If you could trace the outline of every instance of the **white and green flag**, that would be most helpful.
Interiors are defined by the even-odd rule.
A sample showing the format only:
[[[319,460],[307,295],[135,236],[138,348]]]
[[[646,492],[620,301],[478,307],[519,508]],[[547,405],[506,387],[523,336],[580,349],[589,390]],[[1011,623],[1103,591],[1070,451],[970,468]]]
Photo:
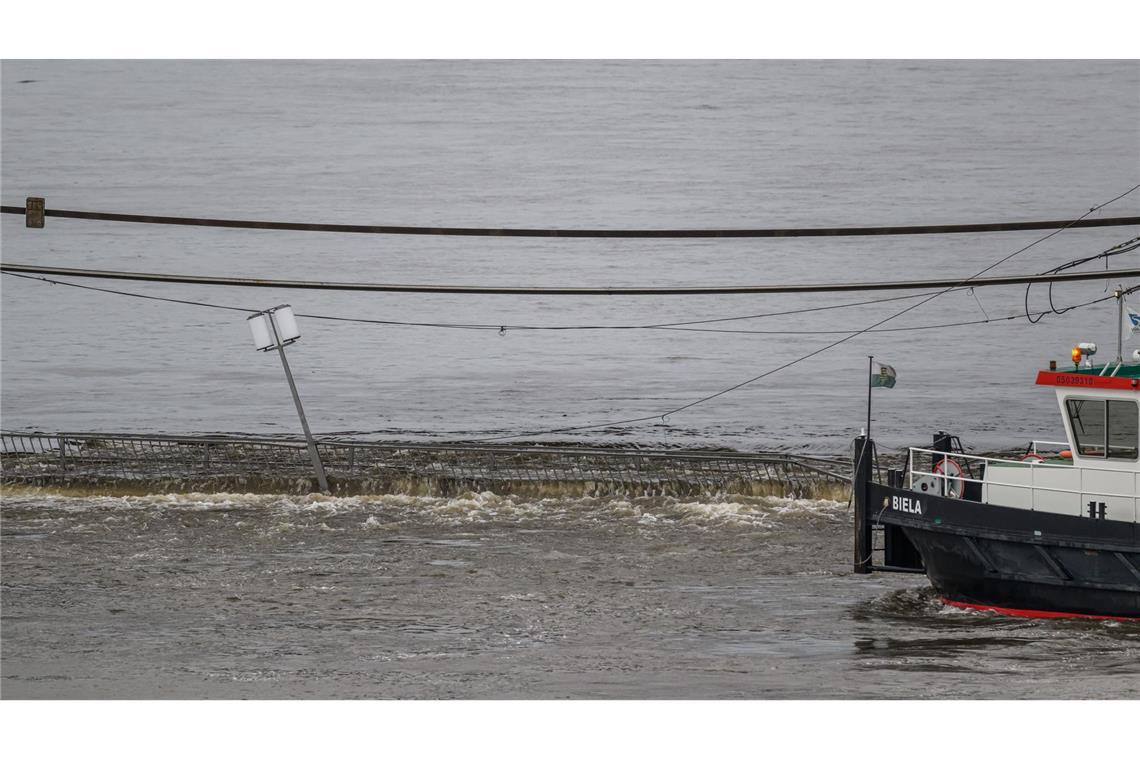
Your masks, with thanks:
[[[1140,314],[1130,307],[1126,307],[1126,311],[1125,315],[1130,328],[1130,334],[1133,335],[1140,331]]]
[[[891,388],[895,386],[896,382],[896,370],[890,365],[876,363],[879,367],[879,371],[871,376],[871,387],[880,387]]]

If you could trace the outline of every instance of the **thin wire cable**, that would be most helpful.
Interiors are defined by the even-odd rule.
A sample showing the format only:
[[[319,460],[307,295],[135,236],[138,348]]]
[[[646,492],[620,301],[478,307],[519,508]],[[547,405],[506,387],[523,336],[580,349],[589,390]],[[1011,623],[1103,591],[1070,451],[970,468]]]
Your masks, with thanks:
[[[919,298],[923,297],[926,293],[913,294],[839,304],[828,305],[775,312],[719,318],[712,318],[700,320],[692,320],[684,322],[663,323],[651,325],[655,327],[670,327],[717,323],[765,318],[775,316],[783,316],[869,305]]]
[[[250,313],[256,313],[260,310],[234,306],[222,305],[214,303],[164,297],[106,288],[52,279],[47,277],[24,274],[10,271],[1,271],[2,274],[23,279],[40,281],[53,285],[61,285],[81,289],[157,301],[205,307]]]
[[[329,315],[297,313],[298,317],[313,319],[392,326],[422,327],[477,330],[529,330],[534,331],[663,329],[664,328],[766,318],[878,304],[923,297],[926,293],[906,295],[774,312],[645,325],[540,325],[488,323],[460,323],[422,322],[344,317]],[[213,303],[141,294],[136,292],[105,288],[5,270],[0,273],[9,276],[111,294],[182,304],[203,306],[249,313],[256,313],[261,310],[244,307],[221,305]]]
[[[971,276],[960,281],[956,285],[937,292],[867,327],[849,334],[822,347],[753,377],[660,414],[643,416],[619,421],[592,425],[575,426],[536,432],[531,432],[474,440],[501,440],[545,434],[576,431],[633,424],[658,419],[665,421],[667,417],[720,397],[763,379],[845,343],[925,304],[957,287],[961,287],[975,280],[982,275],[1067,229],[1093,213],[1125,197],[1140,188],[1139,183],[1119,195],[1090,209],[1072,222],[1041,237],[1005,256]]]
[[[969,288],[968,293],[973,297],[982,313],[984,317],[988,320],[989,316],[976,293],[973,288]]]
[[[851,331],[839,330],[742,330],[690,327],[692,325],[783,315],[879,303],[924,296],[929,294],[916,295],[786,311],[711,320],[643,325],[584,326],[560,326],[510,325],[406,322],[316,314],[298,313],[297,317],[309,319],[381,325],[496,331],[507,329],[536,331],[547,330],[648,330],[767,335],[827,335],[846,334]],[[234,311],[251,314],[258,313],[258,309],[144,294],[62,281],[45,277],[8,272],[2,273],[10,276],[104,293],[157,301]],[[869,330],[868,332],[902,332],[974,325],[1018,319],[1025,315],[1019,314],[961,322]],[[1113,299],[1109,296],[1067,307],[1060,311],[1050,310],[1034,313],[1034,316],[1065,312]]]
[[[929,293],[900,296],[773,312],[667,323],[624,325],[534,325],[503,323],[457,323],[421,322],[341,317],[311,314],[299,314],[296,316],[316,319],[397,326],[450,328],[480,330],[513,331],[632,330],[657,329],[758,319],[780,316],[794,315],[920,298]]]
[[[717,333],[723,334],[790,335],[829,335],[846,334],[851,331],[835,330],[785,330],[779,331],[719,329],[715,328],[668,327],[655,329],[673,331]],[[903,327],[869,329],[866,333],[885,333],[906,332],[976,325],[1010,321],[1022,319],[1025,315],[1020,313],[983,319],[933,325],[923,325]],[[1066,312],[1111,300],[1116,297],[1111,295],[1069,306],[1058,312],[1047,310],[1034,315],[1043,316],[1052,313],[1062,314]]]
[[[1079,266],[1099,258],[1104,258],[1106,273],[1108,269],[1108,261],[1110,257],[1140,249],[1140,236],[1112,247],[1096,255],[1076,259],[1049,270],[1044,273],[1055,273]],[[1025,317],[1031,324],[1043,318],[1043,314],[1037,316],[1036,320],[1029,313],[1029,297],[1032,284],[1027,284],[1024,301]],[[1050,309],[1047,313],[1060,314],[1064,311],[1058,311],[1053,302],[1053,285],[1051,281],[1048,286],[1048,300]]]
[[[981,320],[933,325],[916,326],[901,328],[887,328],[866,331],[873,333],[900,332],[937,329],[1015,321],[1023,318],[1022,312],[1006,316]],[[469,439],[473,441],[490,441],[535,435],[619,426],[623,424],[622,420],[598,425],[568,427],[516,434]],[[741,334],[792,334],[837,334],[837,331],[763,331],[684,328],[650,328],[650,329]],[[1060,314],[1112,300],[1116,297],[1112,295],[1073,305],[1062,310]],[[485,430],[465,430],[433,431],[438,435],[473,435],[487,433],[496,433],[500,431]],[[646,421],[660,418],[656,415],[633,419],[637,421]],[[1140,286],[1136,286],[1123,291],[1124,295],[1140,290]],[[1047,311],[1042,314],[1051,313]]]

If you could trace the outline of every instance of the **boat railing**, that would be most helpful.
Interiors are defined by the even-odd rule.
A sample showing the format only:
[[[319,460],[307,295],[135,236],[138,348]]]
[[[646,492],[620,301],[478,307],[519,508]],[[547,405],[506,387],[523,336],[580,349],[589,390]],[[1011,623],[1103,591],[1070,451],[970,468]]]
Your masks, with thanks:
[[[1069,494],[1081,497],[1093,496],[1134,500],[1134,506],[1140,507],[1140,471],[1133,471],[1073,463],[1057,463],[1045,461],[1032,456],[1022,459],[1007,459],[910,447],[907,461],[908,485],[912,490],[925,478],[938,484],[937,493],[962,495],[965,483],[978,483],[984,488],[1005,487],[1029,491],[1030,503],[1035,505],[1038,492]],[[1134,487],[1131,493],[1109,492],[1086,482],[1086,477],[1105,474],[1115,478],[1131,475]],[[1077,487],[1066,488],[1054,483],[1050,484],[1040,483],[1039,472],[1077,472]],[[1029,481],[1001,479],[1001,471],[1024,473],[1028,467]],[[980,477],[972,477],[972,471],[979,470]],[[972,464],[981,465],[975,469]]]

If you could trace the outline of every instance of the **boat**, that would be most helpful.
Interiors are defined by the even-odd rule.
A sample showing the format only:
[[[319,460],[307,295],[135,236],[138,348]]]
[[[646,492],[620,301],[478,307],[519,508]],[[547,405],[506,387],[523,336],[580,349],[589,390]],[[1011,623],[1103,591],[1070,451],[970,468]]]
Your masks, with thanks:
[[[878,571],[924,573],[945,605],[1025,617],[1072,617],[1140,621],[1140,374],[1140,350],[1126,363],[1118,352],[1116,360],[1094,366],[1095,343],[1082,343],[1072,349],[1073,368],[1058,370],[1055,363],[1037,372],[1035,385],[1054,389],[1066,434],[1066,441],[1033,441],[1021,456],[995,457],[966,454],[957,435],[938,431],[929,448],[909,448],[904,466],[876,471],[874,442],[865,434],[854,441],[855,573]]]

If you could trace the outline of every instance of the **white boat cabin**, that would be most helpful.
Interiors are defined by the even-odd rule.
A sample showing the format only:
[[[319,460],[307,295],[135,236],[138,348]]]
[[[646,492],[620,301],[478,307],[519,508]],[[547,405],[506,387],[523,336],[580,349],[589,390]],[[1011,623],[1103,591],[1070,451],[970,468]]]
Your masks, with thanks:
[[[1134,523],[1140,519],[1140,364],[1117,364],[1077,367],[1069,371],[1040,371],[1036,384],[1054,387],[1066,432],[1067,442],[1034,442],[1030,451],[1020,459],[1007,460],[911,448],[909,467],[911,488],[1003,506]]]

